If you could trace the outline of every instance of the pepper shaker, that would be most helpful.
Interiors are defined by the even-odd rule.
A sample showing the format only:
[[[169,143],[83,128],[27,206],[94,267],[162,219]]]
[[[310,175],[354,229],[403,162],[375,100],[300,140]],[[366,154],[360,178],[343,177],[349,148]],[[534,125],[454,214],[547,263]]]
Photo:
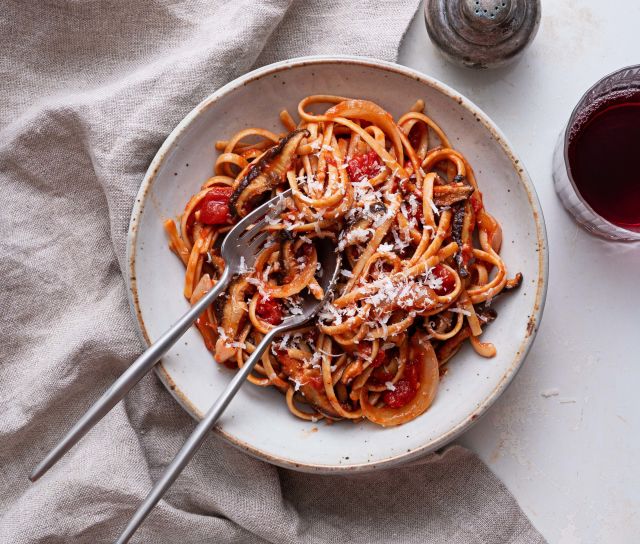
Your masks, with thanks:
[[[477,68],[494,68],[503,66],[517,59],[534,38],[539,26],[541,14],[540,0],[424,0],[424,6],[426,26],[430,38],[446,58],[455,63],[466,67]]]

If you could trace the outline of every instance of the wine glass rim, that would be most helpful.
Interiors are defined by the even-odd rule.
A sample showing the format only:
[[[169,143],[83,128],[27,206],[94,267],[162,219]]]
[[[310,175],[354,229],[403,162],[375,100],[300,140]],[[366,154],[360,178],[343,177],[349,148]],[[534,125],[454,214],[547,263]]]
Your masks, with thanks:
[[[593,208],[585,199],[578,188],[573,177],[570,166],[568,154],[569,140],[569,136],[577,114],[583,106],[586,99],[596,88],[608,79],[613,77],[620,73],[631,70],[637,70],[638,82],[638,88],[640,91],[640,64],[636,64],[620,68],[613,71],[602,77],[592,85],[583,93],[573,109],[564,130],[564,144],[563,149],[565,168],[568,179],[574,190],[576,196],[587,209],[599,218],[613,230],[620,233],[625,238],[615,238],[621,241],[640,241],[640,233],[626,228],[611,222],[596,211]]]

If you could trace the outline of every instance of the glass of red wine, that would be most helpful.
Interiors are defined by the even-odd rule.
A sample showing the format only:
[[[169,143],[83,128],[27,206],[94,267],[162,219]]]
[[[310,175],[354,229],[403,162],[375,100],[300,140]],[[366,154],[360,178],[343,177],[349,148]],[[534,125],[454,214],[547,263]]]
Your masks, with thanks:
[[[576,220],[590,232],[612,240],[629,241],[640,241],[640,65],[621,69],[601,79],[584,94],[573,111],[567,125],[561,134],[555,149],[553,161],[553,175],[555,188],[563,204]]]

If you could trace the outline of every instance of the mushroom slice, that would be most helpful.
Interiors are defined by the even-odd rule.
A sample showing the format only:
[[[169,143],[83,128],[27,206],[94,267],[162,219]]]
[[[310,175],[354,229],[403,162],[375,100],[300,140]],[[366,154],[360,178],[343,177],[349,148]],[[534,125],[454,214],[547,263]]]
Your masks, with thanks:
[[[245,301],[246,292],[251,286],[243,277],[234,282],[229,290],[229,295],[223,309],[220,335],[216,343],[214,357],[218,363],[223,363],[235,355],[238,348],[234,345],[242,323],[248,311],[247,303]]]
[[[271,190],[284,181],[286,173],[294,159],[296,151],[302,139],[309,136],[309,132],[305,129],[297,129],[281,139],[277,145],[268,149],[251,164],[243,177],[236,182],[235,189],[230,198],[230,211],[237,216],[243,217],[251,210],[247,208],[266,192]]]
[[[433,197],[433,202],[438,206],[450,206],[456,203],[467,199],[475,189],[469,185],[461,184],[452,184],[450,185],[440,185],[434,186]]]

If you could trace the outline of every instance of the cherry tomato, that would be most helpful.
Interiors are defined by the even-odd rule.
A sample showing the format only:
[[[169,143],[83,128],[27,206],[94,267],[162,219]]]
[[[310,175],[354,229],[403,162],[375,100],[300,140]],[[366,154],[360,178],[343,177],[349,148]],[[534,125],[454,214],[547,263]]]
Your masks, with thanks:
[[[279,325],[283,320],[283,313],[282,304],[277,300],[269,298],[265,298],[259,297],[256,307],[256,314],[261,320],[273,325]]]
[[[391,408],[401,408],[407,404],[415,397],[416,391],[411,385],[409,381],[404,379],[402,379],[395,383],[395,389],[392,391],[386,391],[383,395],[383,400],[386,405]]]
[[[218,225],[232,222],[229,205],[229,201],[234,189],[230,187],[225,187],[217,186],[211,188],[202,200],[199,205],[200,214],[199,219],[201,223],[211,225]]]
[[[324,383],[322,378],[319,374],[307,375],[304,383],[308,384],[316,390],[321,391],[324,389]]]
[[[409,363],[405,368],[403,375],[403,379],[407,379],[417,390],[417,385],[419,381],[419,362],[414,360]]]
[[[405,368],[403,377],[396,383],[394,391],[386,391],[383,395],[383,400],[386,405],[391,408],[400,408],[406,405],[414,398],[417,393],[419,385],[419,364],[415,361],[413,361]]]
[[[434,290],[439,296],[443,296],[447,294],[452,291],[455,285],[455,278],[453,274],[446,268],[440,264],[437,264],[432,271],[432,274],[437,277],[442,279],[442,283],[440,287]]]
[[[383,385],[387,382],[391,381],[395,377],[395,372],[390,372],[385,365],[387,361],[387,357],[384,351],[382,356],[376,356],[376,357],[371,365],[374,369],[371,375],[371,381],[376,385]]]
[[[379,173],[382,162],[376,152],[372,150],[366,153],[356,155],[349,160],[347,166],[347,172],[352,182],[358,182],[363,180],[372,178]]]

